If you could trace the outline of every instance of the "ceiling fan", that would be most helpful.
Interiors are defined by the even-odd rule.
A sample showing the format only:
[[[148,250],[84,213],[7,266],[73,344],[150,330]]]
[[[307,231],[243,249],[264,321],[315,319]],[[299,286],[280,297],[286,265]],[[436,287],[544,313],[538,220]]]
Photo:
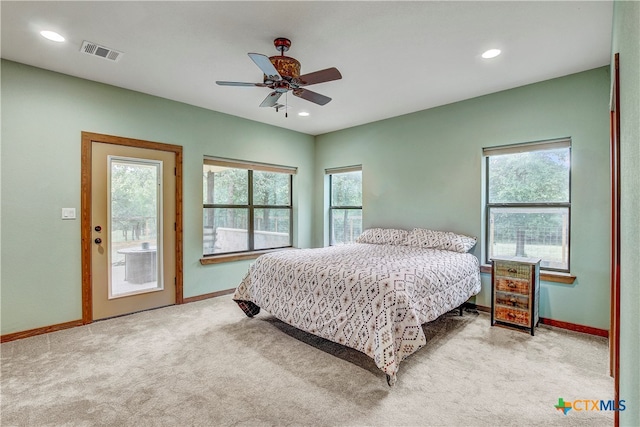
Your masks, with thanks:
[[[273,45],[281,54],[269,57],[256,53],[247,53],[264,74],[262,83],[253,83],[222,81],[215,81],[219,85],[225,86],[266,87],[273,91],[263,100],[259,107],[275,107],[276,111],[285,105],[278,104],[279,98],[284,94],[291,91],[293,95],[319,105],[324,105],[331,101],[331,98],[304,88],[311,85],[341,79],[342,77],[339,71],[333,67],[306,74],[300,75],[301,63],[294,58],[283,55],[291,45],[291,40],[284,38],[276,38]]]

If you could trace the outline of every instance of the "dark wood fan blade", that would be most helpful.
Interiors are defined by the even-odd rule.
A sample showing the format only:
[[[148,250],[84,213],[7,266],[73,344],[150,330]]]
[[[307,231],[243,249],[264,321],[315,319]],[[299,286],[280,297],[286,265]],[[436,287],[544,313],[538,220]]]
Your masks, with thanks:
[[[241,82],[221,81],[216,81],[216,84],[223,86],[235,86],[256,87],[265,87],[267,86],[263,83],[253,83]]]
[[[268,57],[264,55],[255,53],[248,53],[249,56],[254,62],[262,71],[266,75],[269,80],[276,81],[281,80],[282,78]]]
[[[317,104],[320,105],[324,105],[331,101],[331,98],[309,90],[305,89],[296,89],[292,91],[293,95]]]
[[[274,107],[277,103],[278,99],[281,97],[282,93],[274,91],[267,96],[260,105],[260,107]]]
[[[303,75],[298,78],[300,82],[299,86],[306,86],[326,82],[341,79],[342,77],[340,73],[335,67],[330,68]]]

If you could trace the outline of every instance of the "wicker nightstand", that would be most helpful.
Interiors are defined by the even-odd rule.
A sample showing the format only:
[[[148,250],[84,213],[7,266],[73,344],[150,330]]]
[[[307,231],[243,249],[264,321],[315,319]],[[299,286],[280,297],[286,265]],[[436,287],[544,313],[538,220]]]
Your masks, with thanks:
[[[534,336],[534,329],[539,320],[539,289],[540,259],[517,257],[492,258],[492,273],[491,325],[500,324],[529,330]]]

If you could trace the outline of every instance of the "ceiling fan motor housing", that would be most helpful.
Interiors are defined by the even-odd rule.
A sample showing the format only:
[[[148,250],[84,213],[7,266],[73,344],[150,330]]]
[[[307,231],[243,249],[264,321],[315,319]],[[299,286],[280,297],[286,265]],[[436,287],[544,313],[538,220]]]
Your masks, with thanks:
[[[279,37],[274,40],[274,45],[276,49],[277,50],[282,53],[288,51],[291,45],[291,41],[288,39],[283,37]]]

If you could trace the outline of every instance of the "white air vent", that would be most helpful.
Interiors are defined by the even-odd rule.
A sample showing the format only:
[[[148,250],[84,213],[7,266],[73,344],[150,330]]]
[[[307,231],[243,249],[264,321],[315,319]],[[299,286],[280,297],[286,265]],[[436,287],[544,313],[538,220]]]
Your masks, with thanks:
[[[117,62],[124,53],[115,50],[89,41],[84,41],[81,47],[80,51],[83,53],[94,56],[100,57],[104,59]]]

